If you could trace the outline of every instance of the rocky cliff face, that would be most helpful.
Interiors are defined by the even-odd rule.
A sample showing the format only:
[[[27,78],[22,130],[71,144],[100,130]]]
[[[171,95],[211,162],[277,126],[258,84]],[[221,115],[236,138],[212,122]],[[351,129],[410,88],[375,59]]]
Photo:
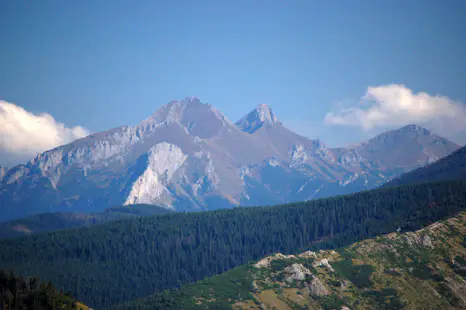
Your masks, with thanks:
[[[273,204],[312,199],[373,188],[402,173],[426,164],[455,150],[459,146],[416,126],[408,126],[397,131],[389,132],[350,148],[328,149],[322,141],[308,139],[292,132],[283,126],[268,106],[260,105],[235,124],[209,104],[204,104],[193,96],[180,101],[174,101],[162,106],[150,117],[135,126],[126,126],[94,134],[41,154],[24,165],[19,165],[9,170],[0,169],[0,220],[7,220],[37,213],[52,211],[98,212],[110,206],[133,203],[153,203],[177,210],[197,210],[222,208],[240,205],[256,205]]]

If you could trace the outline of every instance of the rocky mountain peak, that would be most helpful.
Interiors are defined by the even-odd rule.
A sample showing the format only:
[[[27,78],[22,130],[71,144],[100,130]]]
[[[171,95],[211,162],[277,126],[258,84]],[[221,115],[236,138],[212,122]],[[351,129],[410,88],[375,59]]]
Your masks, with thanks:
[[[263,122],[277,123],[277,119],[274,114],[272,110],[268,105],[264,104],[259,104],[255,110],[259,120]]]
[[[175,100],[163,105],[149,118],[143,121],[140,126],[148,128],[164,123],[177,123],[185,127],[190,134],[204,138],[209,138],[217,134],[222,127],[233,124],[223,114],[211,105],[206,103],[202,103],[199,98],[193,96],[185,97],[182,101]]]
[[[425,136],[429,136],[433,134],[428,130],[424,128],[414,124],[409,124],[397,130],[404,133],[411,133]]]
[[[244,131],[249,133],[253,133],[263,126],[265,124],[281,124],[277,119],[272,110],[268,105],[264,104],[259,104],[255,109],[239,120],[236,124],[240,129]]]

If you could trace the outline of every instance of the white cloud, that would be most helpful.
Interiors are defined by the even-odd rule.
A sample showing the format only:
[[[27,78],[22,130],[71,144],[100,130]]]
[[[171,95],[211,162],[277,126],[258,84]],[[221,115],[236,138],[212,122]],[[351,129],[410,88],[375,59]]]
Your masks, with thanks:
[[[359,106],[347,108],[343,108],[336,112],[327,113],[325,120],[326,124],[352,126],[359,127],[365,130],[370,130],[379,127],[387,127],[402,126],[409,123],[413,123],[426,126],[440,134],[448,136],[455,136],[460,133],[464,134],[466,131],[466,106],[461,103],[444,96],[433,96],[423,92],[416,93],[402,85],[393,84],[374,87],[368,87],[366,93],[361,99]]]
[[[39,153],[67,143],[79,138],[81,138],[89,134],[88,130],[79,126],[68,128],[62,123],[57,122],[51,115],[46,113],[38,115],[29,112],[17,105],[0,100],[0,154],[9,154],[9,161],[13,164],[15,157],[18,161],[33,157]],[[0,160],[0,164],[8,164],[2,161]]]

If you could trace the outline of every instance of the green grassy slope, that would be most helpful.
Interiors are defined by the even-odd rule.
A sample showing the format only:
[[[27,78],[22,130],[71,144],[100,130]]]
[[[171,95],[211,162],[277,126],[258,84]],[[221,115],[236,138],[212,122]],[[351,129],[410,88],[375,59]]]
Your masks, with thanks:
[[[336,251],[328,250],[315,252],[307,251],[300,254],[286,256],[279,254],[267,257],[257,262],[241,266],[227,272],[184,287],[180,290],[165,293],[123,304],[113,309],[366,309],[458,309],[466,307],[466,211],[456,216],[429,226],[415,232],[393,233],[362,241]]]

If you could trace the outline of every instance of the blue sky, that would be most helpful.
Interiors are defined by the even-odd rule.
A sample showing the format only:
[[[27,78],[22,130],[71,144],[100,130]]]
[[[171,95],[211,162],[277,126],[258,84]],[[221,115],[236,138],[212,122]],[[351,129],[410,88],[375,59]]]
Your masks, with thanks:
[[[126,124],[135,124],[152,114],[161,104],[193,95],[215,106],[234,122],[259,104],[265,103],[271,106],[278,118],[288,126],[310,137],[319,137],[329,145],[345,145],[400,124],[389,121],[372,128],[352,124],[336,125],[323,121],[328,113],[356,106],[369,87],[394,84],[403,85],[414,93],[425,92],[434,98],[438,94],[449,98],[453,104],[463,106],[466,101],[466,1],[396,1],[287,1],[283,0],[187,1],[13,1],[0,1],[0,99],[17,105],[34,114],[48,113],[67,127],[82,126],[91,131],[99,131]],[[462,143],[463,131],[440,132]],[[445,123],[432,125],[434,129],[445,127]]]

